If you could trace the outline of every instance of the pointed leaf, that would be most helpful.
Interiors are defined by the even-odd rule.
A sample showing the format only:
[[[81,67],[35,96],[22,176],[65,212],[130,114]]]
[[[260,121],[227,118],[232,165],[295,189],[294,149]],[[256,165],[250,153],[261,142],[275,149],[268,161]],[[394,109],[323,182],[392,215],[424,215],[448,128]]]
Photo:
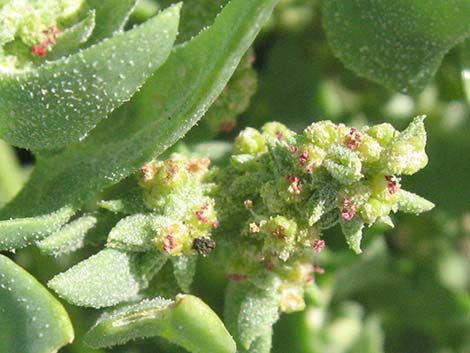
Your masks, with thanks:
[[[75,25],[60,33],[57,39],[56,43],[52,48],[47,55],[47,59],[50,61],[58,59],[64,56],[69,55],[78,50],[81,44],[87,41],[92,33],[95,26],[95,11],[92,10],[84,19]]]
[[[112,111],[130,98],[153,72],[167,59],[175,39],[178,25],[180,6],[173,6],[140,26],[99,43],[78,53],[60,60],[42,65],[38,69],[16,74],[3,74],[0,78],[0,136],[14,145],[35,149],[46,149],[62,146],[69,142],[81,139]]]
[[[35,217],[11,219],[11,220],[0,221],[0,250],[12,250],[21,248],[44,238],[48,235],[56,231],[72,217],[75,212],[71,207],[64,207],[63,208],[50,214]]]
[[[72,342],[74,335],[72,326],[66,311],[58,301],[32,276],[6,257],[0,255],[0,352],[11,353],[48,353],[55,352],[61,347]]]
[[[402,189],[398,193],[398,207],[400,211],[408,213],[419,214],[433,209],[435,205],[431,202],[420,196]]]
[[[135,298],[140,288],[140,280],[134,267],[133,258],[126,253],[111,249],[105,249],[76,265],[67,271],[56,276],[48,283],[49,287],[53,289],[63,298],[73,304],[80,306],[84,306],[97,308],[111,306],[115,305],[121,302]]]
[[[259,30],[268,18],[274,6],[280,0],[262,0],[256,1],[232,0],[217,18],[213,26],[191,41],[175,50],[165,65],[150,79],[137,96],[110,119],[105,121],[83,142],[66,149],[62,152],[39,161],[28,184],[14,201],[2,212],[0,216],[23,216],[30,213],[56,209],[67,203],[79,205],[93,196],[95,192],[113,184],[130,174],[146,162],[157,156],[186,133],[200,118],[221,91],[233,72],[239,60],[251,44]]]
[[[279,302],[280,300],[278,292],[279,283],[274,280],[270,287],[262,289],[249,282],[237,283],[231,282],[228,286],[226,296],[224,317],[227,325],[230,331],[243,348],[251,352],[251,347],[260,337],[265,336],[271,333],[273,324],[279,319]],[[261,345],[265,346],[266,342]]]
[[[173,272],[177,282],[180,288],[186,293],[190,291],[190,286],[193,280],[196,270],[197,256],[174,256],[170,257],[172,262],[173,266]]]
[[[152,241],[154,234],[151,227],[152,221],[152,216],[147,214],[137,214],[121,219],[118,223],[111,231],[108,237],[107,246],[111,248],[132,251],[139,251],[141,252],[154,250],[155,248]]]
[[[97,218],[91,215],[83,216],[66,225],[53,234],[37,243],[37,245],[42,252],[48,255],[58,256],[72,252],[84,246],[84,240],[88,231],[95,226],[97,222]]]
[[[391,89],[406,92],[418,92],[431,80],[440,64],[443,57],[452,47],[470,35],[470,2],[466,0],[435,0],[431,2],[424,0],[397,0],[391,1],[357,0],[353,1],[332,0],[324,2],[323,19],[329,42],[335,53],[345,65],[364,77],[379,83]]]
[[[144,301],[136,305],[123,308],[115,312],[102,317],[86,336],[86,342],[93,348],[107,347],[125,343],[133,339],[145,337],[161,336],[193,353],[236,353],[236,348],[232,338],[217,315],[203,302],[199,298],[189,295],[178,295],[175,302],[158,298]]]
[[[345,235],[346,241],[350,248],[357,254],[362,253],[361,246],[362,235],[362,231],[364,227],[364,223],[359,217],[355,217],[351,220],[347,220],[341,219],[340,224],[343,234]]]
[[[89,41],[90,44],[94,44],[104,39],[112,36],[114,32],[117,32],[122,30],[130,15],[134,9],[138,1],[139,0],[87,0],[87,4],[96,11],[96,25],[92,35]]]

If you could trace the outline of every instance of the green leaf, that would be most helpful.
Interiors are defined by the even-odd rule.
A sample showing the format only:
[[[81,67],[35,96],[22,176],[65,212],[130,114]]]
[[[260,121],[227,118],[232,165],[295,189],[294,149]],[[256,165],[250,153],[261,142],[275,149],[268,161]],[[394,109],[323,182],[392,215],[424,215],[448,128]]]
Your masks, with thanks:
[[[66,225],[51,235],[37,243],[37,245],[42,252],[48,255],[58,256],[72,252],[84,246],[84,240],[88,231],[95,226],[97,222],[97,218],[91,215],[87,215],[81,217]]]
[[[110,314],[104,315],[88,333],[85,338],[87,343],[93,348],[109,347],[115,345],[123,344],[133,339],[145,337],[160,336],[194,353],[235,353],[236,349],[234,341],[217,315],[203,302],[199,298],[189,295],[178,295],[174,301],[157,298],[150,300],[145,300],[138,304],[120,309]]]
[[[170,258],[172,262],[173,266],[173,272],[177,282],[180,288],[186,293],[190,291],[190,286],[193,280],[196,271],[197,255],[195,256],[171,256]]]
[[[431,80],[439,66],[444,55],[459,42],[470,35],[470,2],[466,0],[435,0],[431,2],[424,0],[389,0],[385,1],[365,0],[348,1],[338,0],[324,1],[323,20],[329,42],[335,53],[345,65],[362,76],[379,83],[391,89],[412,93],[420,91]]]
[[[470,103],[470,39],[468,39],[462,43],[460,50],[461,50],[462,72],[461,74],[464,88],[466,95],[468,103]]]
[[[11,219],[11,220],[0,221],[0,250],[6,250],[10,251],[24,247],[35,241],[41,240],[50,234],[56,231],[72,217],[75,212],[71,207],[64,207],[61,209],[52,213],[35,217]]]
[[[148,251],[155,250],[157,246],[153,246],[152,238],[155,237],[151,227],[153,217],[148,214],[137,214],[121,219],[118,223],[111,231],[108,237],[107,245],[108,247],[122,250],[143,252]]]
[[[48,283],[49,287],[53,289],[63,298],[73,304],[80,306],[84,306],[98,308],[112,306],[124,301],[129,300],[136,297],[141,287],[140,280],[134,265],[132,256],[123,252],[112,249],[105,249],[76,265],[65,272],[56,276]]]
[[[0,255],[0,351],[7,353],[48,353],[55,352],[61,347],[73,341],[74,335],[72,326],[66,311],[58,301],[32,276],[5,256]]]
[[[274,281],[266,288],[260,288],[249,282],[237,283],[231,282],[228,286],[226,294],[224,318],[227,325],[230,331],[243,348],[251,352],[251,346],[261,337],[269,335],[272,331],[272,327],[279,317],[279,299],[278,289],[279,283]],[[266,346],[265,337],[256,345]]]
[[[96,25],[92,35],[89,41],[90,44],[94,44],[104,39],[112,36],[114,32],[118,32],[122,30],[130,15],[134,9],[138,1],[139,0],[87,0],[87,4],[96,11]]]
[[[81,44],[85,43],[89,38],[92,33],[95,26],[95,11],[92,10],[84,19],[73,26],[60,33],[57,39],[57,43],[55,44],[47,55],[47,59],[50,61],[58,59],[64,56],[69,55],[78,50]]]
[[[81,139],[113,110],[129,99],[168,57],[176,37],[180,6],[176,5],[170,8],[142,25],[124,33],[120,33],[74,55],[41,66],[36,70],[13,74],[3,74],[0,78],[0,136],[13,145],[34,149],[50,149]]]
[[[431,202],[420,196],[402,189],[398,193],[398,207],[399,211],[408,213],[419,214],[433,209],[435,205]]]
[[[359,217],[355,217],[349,221],[341,219],[340,224],[343,234],[345,235],[346,241],[350,248],[357,254],[362,253],[361,246],[361,242],[363,234],[362,231],[364,227],[364,223]]]
[[[218,16],[213,26],[191,41],[175,50],[166,63],[147,83],[128,105],[124,106],[112,118],[102,122],[87,139],[53,156],[39,160],[29,182],[19,195],[2,213],[1,217],[21,216],[57,209],[65,204],[74,204],[78,206],[92,197],[98,191],[119,181],[162,152],[185,134],[200,118],[221,91],[233,72],[239,60],[251,44],[259,30],[268,18],[277,0],[263,0],[255,1],[233,0]]]

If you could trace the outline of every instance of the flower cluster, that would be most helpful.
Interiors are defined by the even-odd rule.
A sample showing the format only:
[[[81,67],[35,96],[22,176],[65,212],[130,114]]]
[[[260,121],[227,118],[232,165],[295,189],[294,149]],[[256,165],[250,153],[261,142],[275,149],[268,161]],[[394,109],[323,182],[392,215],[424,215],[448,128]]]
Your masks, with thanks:
[[[144,199],[147,207],[157,215],[151,223],[153,234],[153,244],[161,251],[170,255],[177,256],[182,254],[187,255],[198,253],[205,256],[214,248],[215,244],[210,238],[212,230],[218,227],[217,213],[214,209],[214,200],[207,195],[212,185],[206,182],[210,162],[209,158],[189,159],[179,154],[173,154],[171,158],[163,162],[159,161],[152,161],[141,168],[141,178],[140,183],[144,190]]]
[[[86,5],[85,0],[46,0],[42,1],[34,0],[17,0],[8,2],[0,8],[0,70],[24,69],[30,67],[34,57],[45,57],[51,46],[55,44],[58,35],[60,31],[58,27],[59,22],[67,22],[68,25],[75,20],[74,18]]]
[[[425,152],[426,135],[423,123],[424,117],[416,117],[404,131],[398,132],[389,123],[357,129],[326,121],[313,123],[299,135],[277,122],[265,124],[260,131],[250,128],[243,130],[234,142],[233,151],[229,166],[215,173],[214,178],[219,189],[215,196],[220,217],[220,237],[235,237],[240,234],[231,266],[232,280],[242,280],[265,270],[277,272],[288,284],[287,297],[301,298],[303,283],[310,282],[315,272],[321,272],[321,268],[312,264],[312,254],[321,251],[325,244],[321,237],[324,230],[339,224],[348,244],[355,252],[359,253],[363,227],[381,221],[393,226],[389,213],[401,211],[419,214],[432,208],[434,204],[401,188],[399,175],[411,175],[428,164]],[[296,305],[284,304],[286,311],[292,310]]]

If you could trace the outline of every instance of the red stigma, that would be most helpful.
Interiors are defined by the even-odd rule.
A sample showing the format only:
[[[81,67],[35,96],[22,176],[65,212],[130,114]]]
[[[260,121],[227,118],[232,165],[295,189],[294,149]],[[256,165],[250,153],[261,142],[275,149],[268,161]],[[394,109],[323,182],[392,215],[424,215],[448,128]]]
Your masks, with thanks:
[[[346,136],[344,140],[344,144],[350,149],[352,150],[356,150],[360,145],[362,141],[363,137],[363,135],[358,131],[354,128],[351,128],[349,132]]]
[[[315,239],[313,244],[313,248],[314,252],[318,253],[322,251],[325,246],[325,241],[320,239]]]
[[[44,41],[41,45],[36,45],[38,44],[33,45],[32,49],[32,53],[37,56],[42,57],[46,56],[47,54],[47,41],[45,46],[44,43]]]
[[[295,194],[300,194],[301,192],[300,178],[296,176],[292,175],[289,174],[286,178],[290,184],[289,191],[290,191]]]
[[[276,135],[279,141],[283,141],[283,133],[280,131],[276,131]]]
[[[163,249],[166,253],[170,253],[171,251],[177,247],[177,243],[175,239],[172,235],[167,235],[163,241]]]
[[[343,208],[341,212],[341,217],[345,220],[349,221],[355,216],[356,212],[356,208],[355,206],[349,198],[345,197],[342,202],[344,207]]]
[[[308,151],[303,151],[299,158],[299,161],[302,166],[305,165],[309,157],[309,155]]]
[[[396,179],[392,176],[385,176],[385,178],[387,181],[387,188],[390,194],[392,195],[398,192],[398,184]]]
[[[288,150],[293,153],[294,153],[298,151],[298,147],[296,146],[288,146]]]

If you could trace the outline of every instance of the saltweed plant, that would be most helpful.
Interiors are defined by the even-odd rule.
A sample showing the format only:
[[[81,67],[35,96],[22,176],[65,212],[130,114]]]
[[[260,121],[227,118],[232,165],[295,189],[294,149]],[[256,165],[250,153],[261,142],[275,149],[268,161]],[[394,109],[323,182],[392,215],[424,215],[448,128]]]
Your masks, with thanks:
[[[468,216],[468,134],[470,5],[467,0],[446,1],[224,0],[0,0],[0,237],[0,353],[86,352],[303,353],[468,352],[470,346],[468,248],[470,230]]]

